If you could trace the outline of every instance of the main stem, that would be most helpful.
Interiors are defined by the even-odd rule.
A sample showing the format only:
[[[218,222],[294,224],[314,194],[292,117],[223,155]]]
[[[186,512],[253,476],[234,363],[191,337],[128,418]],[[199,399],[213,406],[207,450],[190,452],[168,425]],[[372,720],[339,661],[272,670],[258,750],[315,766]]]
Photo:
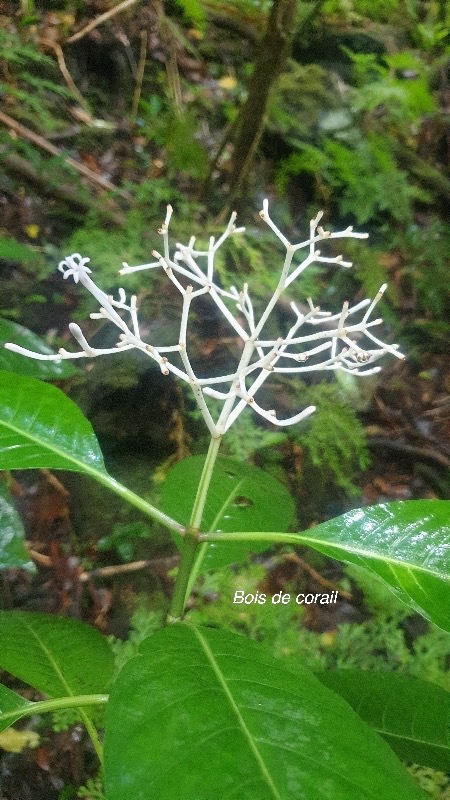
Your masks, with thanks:
[[[186,529],[183,539],[181,555],[172,601],[167,619],[168,624],[179,621],[182,617],[187,599],[186,595],[190,576],[195,560],[196,551],[199,544],[199,532],[210,483],[213,473],[215,463],[223,436],[211,437],[211,440],[195,498],[188,527]]]

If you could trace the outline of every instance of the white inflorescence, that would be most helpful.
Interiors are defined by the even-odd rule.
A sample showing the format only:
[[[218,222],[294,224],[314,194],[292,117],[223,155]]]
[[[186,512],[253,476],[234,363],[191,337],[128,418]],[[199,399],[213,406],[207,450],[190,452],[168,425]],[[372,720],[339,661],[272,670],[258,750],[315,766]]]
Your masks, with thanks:
[[[163,239],[163,255],[153,250],[154,262],[133,267],[124,264],[120,274],[124,275],[141,270],[162,268],[181,294],[183,302],[178,343],[172,346],[160,347],[143,341],[140,334],[137,312],[137,298],[133,295],[127,304],[125,291],[119,288],[119,299],[115,300],[99,289],[90,276],[92,272],[86,265],[90,260],[76,253],[63,260],[58,267],[65,279],[72,277],[76,283],[80,283],[99,301],[100,309],[91,318],[110,320],[121,331],[115,348],[99,349],[91,347],[76,322],[69,325],[70,331],[81,347],[79,352],[69,352],[62,348],[54,356],[36,353],[11,343],[4,345],[10,350],[35,359],[56,361],[109,354],[134,348],[141,350],[157,362],[164,376],[171,372],[191,385],[198,406],[213,437],[224,434],[247,405],[264,418],[279,426],[293,424],[310,415],[315,409],[312,405],[291,418],[279,420],[273,410],[265,410],[255,401],[255,394],[271,373],[299,374],[314,371],[339,369],[359,376],[377,373],[381,368],[370,366],[387,353],[403,359],[397,345],[384,344],[372,333],[372,329],[381,323],[382,319],[369,319],[386,288],[384,284],[373,300],[365,300],[350,308],[346,301],[338,314],[322,311],[308,298],[308,311],[301,311],[292,302],[293,324],[285,335],[277,339],[264,339],[263,329],[277,302],[287,287],[312,263],[324,263],[352,267],[341,256],[331,257],[322,256],[316,245],[323,240],[343,238],[366,238],[367,234],[353,232],[352,228],[332,233],[320,227],[321,212],[310,223],[309,239],[292,245],[270,218],[266,199],[260,215],[286,248],[286,254],[276,289],[261,316],[256,319],[246,282],[240,292],[233,286],[227,292],[214,282],[214,261],[216,252],[228,237],[245,230],[235,227],[236,213],[232,214],[226,229],[217,241],[211,236],[207,250],[196,250],[194,236],[186,246],[177,242],[173,258],[170,254],[168,234],[172,208],[168,206],[166,218],[159,232]],[[213,378],[196,378],[187,351],[187,328],[191,303],[197,296],[208,294],[224,316],[242,345],[239,362],[233,373]],[[215,422],[205,401],[205,395],[222,400],[224,405]],[[308,253],[299,265],[294,263],[295,253],[307,249]],[[171,362],[179,354],[182,369]],[[305,364],[313,356],[313,364]],[[199,260],[207,261],[201,268]],[[319,328],[326,320],[326,328]],[[360,346],[365,339],[367,346]]]

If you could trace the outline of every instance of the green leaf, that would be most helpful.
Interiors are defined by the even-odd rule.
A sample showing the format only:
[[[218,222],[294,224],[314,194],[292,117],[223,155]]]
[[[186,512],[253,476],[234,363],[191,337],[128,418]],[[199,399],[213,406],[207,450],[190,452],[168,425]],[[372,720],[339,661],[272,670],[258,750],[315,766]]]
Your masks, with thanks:
[[[299,543],[308,545],[333,558],[362,566],[383,579],[401,600],[421,613],[445,630],[450,631],[450,501],[430,500],[415,500],[402,502],[382,504],[352,511],[299,535]]]
[[[308,671],[289,672],[257,643],[223,631],[194,627],[181,623],[158,632],[141,644],[140,655],[126,664],[113,687],[106,713],[105,750],[105,783],[107,800],[172,800],[175,796],[188,800],[209,800],[216,797],[222,800],[357,800],[419,800],[423,795],[388,747],[352,710],[342,699],[327,689]]]
[[[54,353],[43,340],[27,329],[9,320],[0,317],[0,369],[10,371],[20,375],[46,380],[55,380],[69,377],[79,372],[69,361],[62,361],[58,364],[53,361],[42,361],[29,358],[5,349],[3,345],[7,342],[12,342],[27,349],[44,354],[50,354]]]
[[[444,630],[450,631],[450,501],[440,500],[413,500],[411,501],[395,502],[354,510],[305,532],[294,534],[237,532],[227,535],[227,541],[246,540],[249,547],[258,541],[290,543],[296,545],[306,545],[332,558],[363,567],[388,584],[400,600],[432,621]],[[211,541],[220,542],[220,535],[211,534]]]
[[[288,490],[277,480],[259,468],[224,457],[218,457],[215,464],[201,526],[203,531],[221,531],[225,532],[258,530],[267,531],[276,529],[286,532],[293,522],[295,513],[294,502]],[[205,456],[192,456],[177,463],[169,472],[162,488],[160,504],[162,510],[172,514],[186,526],[189,522],[193,503],[205,460]],[[266,543],[252,545],[236,543],[201,545],[197,559],[195,574],[245,560],[250,550],[260,552],[268,548]]]
[[[39,258],[39,254],[31,248],[21,243],[12,237],[8,237],[0,236],[0,259],[7,261],[15,261],[21,263],[25,263],[30,262]]]
[[[75,404],[54,386],[44,384],[33,379],[15,375],[7,372],[0,372],[0,469],[27,469],[36,468],[63,469],[91,473],[101,471],[106,474],[102,455],[97,441],[89,422]]]
[[[17,714],[4,720],[0,719],[0,732],[7,729],[9,727],[22,716],[23,710],[32,704],[19,695],[0,684],[0,716],[6,712],[13,712],[17,710]]]
[[[104,692],[112,676],[114,664],[113,652],[105,637],[92,627],[77,620],[42,614],[13,611],[0,612],[0,669],[6,670],[16,677],[51,697],[66,697]]]
[[[12,502],[4,482],[0,482],[0,569],[15,567],[19,567],[30,570],[35,569],[24,546],[24,533],[21,520]]]
[[[34,379],[0,371],[0,470],[42,468],[71,470],[89,475],[146,514],[178,532],[181,526],[110,476],[106,471],[101,451],[91,425],[76,405],[57,388]]]
[[[342,696],[363,719],[384,738],[400,758],[406,761],[434,768],[446,772],[450,767],[450,694],[439,686],[418,679],[396,674],[349,670],[335,670],[318,675],[321,682]]]

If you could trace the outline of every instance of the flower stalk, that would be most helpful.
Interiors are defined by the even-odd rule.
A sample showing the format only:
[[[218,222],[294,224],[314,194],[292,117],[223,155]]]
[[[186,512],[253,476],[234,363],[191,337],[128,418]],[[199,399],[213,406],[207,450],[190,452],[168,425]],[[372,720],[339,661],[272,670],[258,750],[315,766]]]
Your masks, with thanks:
[[[221,442],[223,437],[211,437],[209,448],[203,468],[193,505],[189,524],[185,531],[181,549],[181,554],[175,586],[167,621],[173,624],[181,619],[190,590],[191,578],[198,548],[200,543],[199,534],[209,487]]]

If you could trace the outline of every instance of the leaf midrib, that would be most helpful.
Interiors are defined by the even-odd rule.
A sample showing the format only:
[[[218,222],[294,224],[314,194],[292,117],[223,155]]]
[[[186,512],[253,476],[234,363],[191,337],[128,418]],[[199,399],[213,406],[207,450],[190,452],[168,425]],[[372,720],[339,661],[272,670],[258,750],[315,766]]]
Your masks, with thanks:
[[[377,561],[381,561],[387,564],[428,574],[433,577],[437,577],[450,583],[450,578],[449,574],[428,568],[410,561],[403,560],[368,550],[360,550],[359,548],[340,543],[337,543],[332,541],[328,542],[318,539],[309,538],[299,533],[298,538],[305,544],[311,543],[312,547],[317,546],[317,550],[321,546],[328,549],[335,550],[341,550],[365,559],[371,558]]]
[[[401,734],[395,733],[375,724],[371,726],[377,733],[385,738],[393,739],[401,741],[410,742],[414,744],[423,745],[438,749],[441,752],[450,754],[450,747],[448,744],[444,744],[427,739],[414,738],[412,735]]]
[[[241,532],[233,532],[233,538],[228,538],[226,533],[222,541],[248,541],[249,545],[254,541],[266,541],[271,544],[303,544],[319,551],[323,549],[339,551],[360,557],[365,560],[371,558],[375,561],[381,561],[387,564],[424,573],[450,583],[450,577],[449,573],[437,571],[409,561],[402,561],[393,557],[367,550],[361,550],[355,547],[329,540],[317,539],[302,533],[270,532]],[[213,541],[218,543],[219,537],[205,542]],[[363,564],[366,569],[370,569],[370,565]]]
[[[74,696],[74,693],[70,686],[67,682],[52,654],[44,642],[36,632],[31,625],[28,624],[25,619],[22,618],[22,624],[34,638],[41,649],[47,658],[50,664],[65,690],[66,690],[69,696]]]
[[[420,738],[414,734],[413,728],[416,715],[414,715],[411,724],[411,732],[396,732],[391,730],[385,721],[385,718],[390,704],[387,702],[383,711],[381,722],[376,721],[367,723],[382,736],[398,740],[435,747],[450,754],[450,739],[445,743],[438,741],[425,738]],[[364,715],[362,711],[364,704],[364,698],[362,698],[355,709],[356,713],[364,719]]]
[[[24,439],[26,439],[44,449],[52,452],[64,460],[77,466],[77,471],[82,471],[87,472],[93,475],[104,476],[110,477],[104,468],[103,464],[99,467],[94,467],[75,457],[66,451],[43,439],[33,434],[18,427],[12,423],[1,419],[0,426],[5,428]]]
[[[225,678],[207,642],[198,629],[187,623],[197,639],[211,667],[216,678],[219,683],[238,722],[239,726],[256,761],[263,778],[271,792],[274,800],[283,800],[273,781],[270,774],[251,734],[228,686]]]

